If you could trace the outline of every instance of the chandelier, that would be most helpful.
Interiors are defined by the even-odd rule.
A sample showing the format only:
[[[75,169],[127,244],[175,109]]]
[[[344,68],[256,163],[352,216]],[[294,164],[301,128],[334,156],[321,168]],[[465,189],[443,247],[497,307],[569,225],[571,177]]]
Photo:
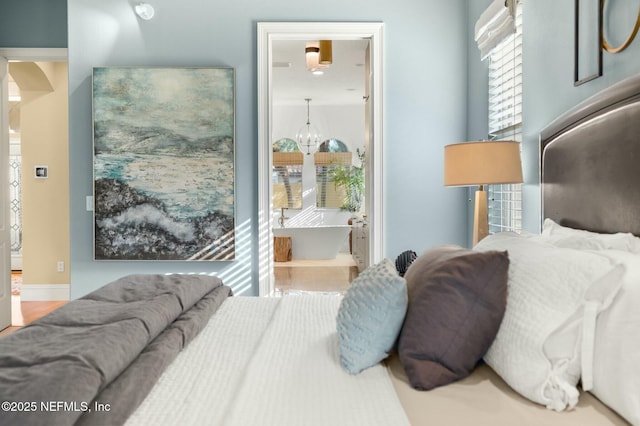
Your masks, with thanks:
[[[306,154],[310,156],[311,151],[315,151],[318,147],[322,140],[321,136],[318,130],[313,126],[311,124],[310,120],[309,107],[311,99],[309,98],[304,99],[307,103],[307,119],[306,124],[301,127],[296,136],[296,140],[299,147],[300,151],[304,151],[306,147]]]

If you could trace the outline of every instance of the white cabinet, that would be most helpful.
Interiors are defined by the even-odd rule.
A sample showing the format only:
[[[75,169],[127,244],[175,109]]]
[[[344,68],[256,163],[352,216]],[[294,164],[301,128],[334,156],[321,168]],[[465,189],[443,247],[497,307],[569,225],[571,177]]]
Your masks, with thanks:
[[[366,215],[354,216],[352,219],[352,256],[360,272],[369,266],[369,230],[368,223],[366,219]]]

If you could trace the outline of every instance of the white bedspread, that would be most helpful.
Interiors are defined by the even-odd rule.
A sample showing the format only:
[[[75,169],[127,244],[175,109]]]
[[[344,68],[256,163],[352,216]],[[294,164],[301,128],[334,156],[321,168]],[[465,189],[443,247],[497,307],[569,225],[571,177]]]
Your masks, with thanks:
[[[340,368],[335,323],[340,297],[304,295],[270,299],[261,298],[233,297],[226,301],[199,336],[184,350],[162,376],[157,384],[135,413],[128,420],[127,425],[258,425],[409,425],[384,365],[377,365],[356,376],[350,375]]]

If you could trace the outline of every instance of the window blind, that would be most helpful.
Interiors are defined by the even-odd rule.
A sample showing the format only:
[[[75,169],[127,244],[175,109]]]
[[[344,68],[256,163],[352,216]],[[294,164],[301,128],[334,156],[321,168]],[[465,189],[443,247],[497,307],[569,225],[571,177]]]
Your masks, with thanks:
[[[304,161],[304,155],[300,152],[273,152],[273,204],[275,209],[283,208],[302,209],[302,169]]]
[[[501,44],[504,39],[514,32],[515,27],[514,16],[514,7],[516,0],[494,0],[480,17],[477,22],[475,28],[475,40],[481,53],[482,60],[489,56],[496,47]]]
[[[490,140],[513,140],[521,142],[522,138],[522,0],[516,4],[515,14],[516,32],[511,35],[492,52],[489,57],[489,115],[488,120],[489,136]],[[522,184],[508,184],[506,185],[488,185],[488,200],[489,232],[494,233],[502,231],[520,231],[522,227]]]
[[[332,175],[334,169],[339,166],[351,167],[352,159],[352,152],[316,152],[314,155],[314,161],[316,168],[316,206],[322,208],[340,208],[345,205],[346,193],[345,189],[336,185],[333,180]]]

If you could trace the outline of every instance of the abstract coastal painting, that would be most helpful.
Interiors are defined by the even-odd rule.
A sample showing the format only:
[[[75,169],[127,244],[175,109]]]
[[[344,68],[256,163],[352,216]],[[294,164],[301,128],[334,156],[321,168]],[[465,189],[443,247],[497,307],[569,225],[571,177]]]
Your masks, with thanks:
[[[235,74],[232,68],[95,67],[93,72],[94,214],[94,256],[96,260],[232,260],[235,256],[235,148]]]

